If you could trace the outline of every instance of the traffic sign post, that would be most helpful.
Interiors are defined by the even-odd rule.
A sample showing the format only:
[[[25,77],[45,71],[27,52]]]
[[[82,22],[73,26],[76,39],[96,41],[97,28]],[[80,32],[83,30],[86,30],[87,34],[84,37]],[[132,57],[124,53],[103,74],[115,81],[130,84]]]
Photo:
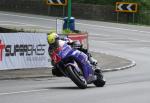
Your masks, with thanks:
[[[135,14],[138,10],[138,4],[136,3],[122,2],[116,2],[116,10],[115,10],[117,13],[117,23],[119,20],[119,12],[132,13],[133,13],[133,24],[135,20]]]
[[[51,10],[52,6],[63,6],[63,16],[65,16],[65,6],[67,6],[67,1],[69,0],[46,0],[46,4],[51,7],[48,8],[48,14]]]

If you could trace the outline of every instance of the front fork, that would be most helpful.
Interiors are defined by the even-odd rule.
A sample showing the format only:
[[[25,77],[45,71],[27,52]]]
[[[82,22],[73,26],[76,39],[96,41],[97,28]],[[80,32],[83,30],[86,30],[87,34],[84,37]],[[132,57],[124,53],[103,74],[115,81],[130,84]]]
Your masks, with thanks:
[[[82,65],[84,77],[86,80],[88,84],[89,84],[96,80],[97,78],[95,75],[94,67],[90,64],[88,60],[86,62],[85,61],[83,65]]]

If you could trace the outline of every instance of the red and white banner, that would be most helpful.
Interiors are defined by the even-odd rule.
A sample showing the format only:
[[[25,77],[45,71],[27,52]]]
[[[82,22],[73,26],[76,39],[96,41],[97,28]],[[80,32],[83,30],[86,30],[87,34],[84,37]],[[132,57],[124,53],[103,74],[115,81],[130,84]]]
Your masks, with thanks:
[[[0,33],[0,70],[11,69],[31,68],[47,67],[51,66],[51,63],[49,61],[50,58],[48,54],[48,46],[46,38],[46,33]]]

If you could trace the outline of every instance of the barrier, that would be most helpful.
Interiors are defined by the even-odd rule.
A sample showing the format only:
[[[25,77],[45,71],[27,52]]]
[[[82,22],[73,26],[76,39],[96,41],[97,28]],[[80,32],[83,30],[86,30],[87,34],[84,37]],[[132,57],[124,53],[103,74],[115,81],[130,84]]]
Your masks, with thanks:
[[[47,35],[46,33],[0,33],[0,70],[15,69],[33,68],[41,68],[46,67],[46,68],[51,66],[49,54],[48,56],[48,50]],[[88,37],[87,33],[80,34],[80,33],[78,34],[73,34],[67,35],[68,37],[69,38],[73,40],[78,41],[82,44],[84,48],[88,48]]]
[[[50,66],[48,51],[48,46],[46,38],[46,33],[10,33],[0,33],[0,70],[13,69],[30,68],[48,67]]]

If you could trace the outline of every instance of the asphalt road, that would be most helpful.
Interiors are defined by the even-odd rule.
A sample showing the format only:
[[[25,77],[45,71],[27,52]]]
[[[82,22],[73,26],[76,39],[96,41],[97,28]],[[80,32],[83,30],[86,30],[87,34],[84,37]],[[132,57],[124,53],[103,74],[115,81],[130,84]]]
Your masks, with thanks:
[[[76,27],[89,32],[90,39],[90,48],[92,51],[101,52],[130,59],[135,61],[137,65],[130,69],[125,70],[106,73],[104,74],[106,78],[107,82],[106,86],[102,88],[97,88],[90,84],[87,89],[83,90],[78,89],[69,79],[63,78],[40,78],[36,79],[6,80],[0,81],[0,103],[93,103],[91,102],[98,103],[149,103],[150,101],[150,58],[150,27],[129,25],[110,23],[94,21],[80,20],[76,20]],[[56,18],[51,17],[34,15],[20,14],[12,13],[0,12],[0,24],[9,24],[19,26],[23,25],[38,26],[45,29],[55,28],[55,22]]]

